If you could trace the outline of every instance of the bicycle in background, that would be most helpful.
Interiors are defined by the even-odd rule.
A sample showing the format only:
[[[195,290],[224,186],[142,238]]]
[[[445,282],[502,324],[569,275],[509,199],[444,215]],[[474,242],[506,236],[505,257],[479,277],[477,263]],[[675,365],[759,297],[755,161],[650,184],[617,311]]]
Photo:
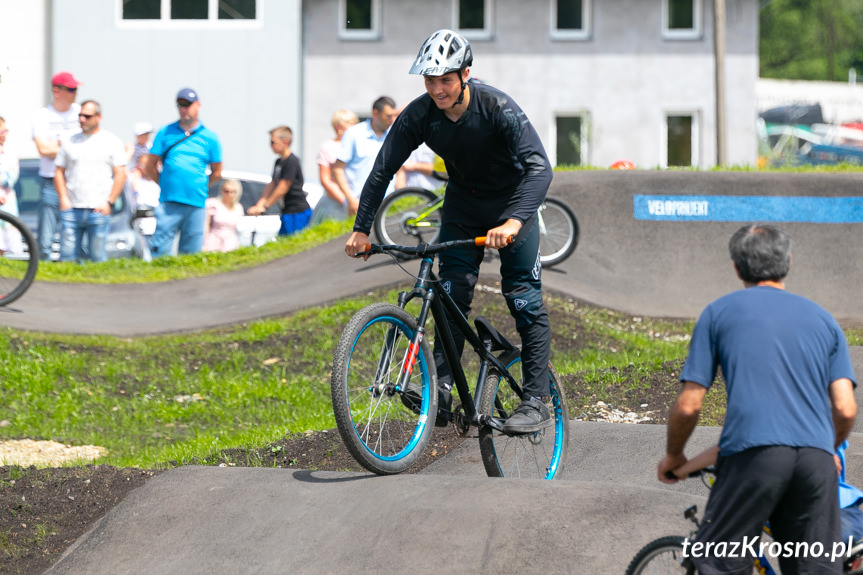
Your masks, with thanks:
[[[431,313],[453,377],[460,404],[439,415],[453,424],[457,433],[464,437],[472,426],[477,428],[484,467],[489,476],[552,479],[563,477],[569,433],[569,419],[565,396],[554,368],[549,364],[550,396],[544,399],[552,415],[547,426],[533,433],[513,434],[503,432],[503,423],[522,401],[520,349],[508,341],[483,317],[476,317],[472,328],[432,271],[435,255],[445,250],[464,245],[484,245],[485,237],[430,245],[409,246],[370,244],[365,254],[389,254],[398,262],[397,255],[418,256],[422,258],[414,289],[399,293],[398,304],[376,303],[363,308],[348,323],[341,336],[334,355],[331,385],[333,408],[339,432],[350,453],[365,469],[380,475],[401,473],[415,463],[428,443],[438,416],[438,385],[435,365],[426,335],[426,325]],[[451,316],[480,360],[474,393],[470,390],[446,317]],[[422,305],[416,318],[405,309],[415,299]]]
[[[383,199],[374,220],[374,230],[376,238],[383,244],[405,244],[434,243],[438,239],[441,222],[441,209],[445,196],[422,188],[414,187],[406,187],[395,191]],[[576,249],[579,238],[579,225],[575,212],[562,200],[552,197],[547,197],[538,210],[538,222],[540,230],[540,261],[544,267],[554,266],[566,260]],[[447,174],[437,171],[432,173],[437,179],[446,180]]]
[[[38,249],[36,241],[31,231],[19,218],[6,212],[0,211],[0,306],[8,305],[22,296],[31,285],[36,275],[38,267]]]

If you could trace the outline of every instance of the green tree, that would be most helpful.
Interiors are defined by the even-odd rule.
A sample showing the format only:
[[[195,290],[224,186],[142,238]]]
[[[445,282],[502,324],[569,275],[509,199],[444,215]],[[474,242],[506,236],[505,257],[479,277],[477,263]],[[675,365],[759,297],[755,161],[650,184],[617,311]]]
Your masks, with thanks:
[[[762,0],[760,14],[760,76],[766,78],[842,81],[846,78],[851,67],[863,73],[863,6],[860,0]]]

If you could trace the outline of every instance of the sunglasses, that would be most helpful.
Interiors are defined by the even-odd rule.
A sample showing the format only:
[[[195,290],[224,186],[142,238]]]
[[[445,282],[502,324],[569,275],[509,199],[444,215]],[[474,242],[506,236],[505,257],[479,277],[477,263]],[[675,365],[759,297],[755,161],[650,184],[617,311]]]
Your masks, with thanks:
[[[183,101],[178,101],[177,103],[177,107],[180,108],[187,108],[191,106],[192,104],[191,102]]]
[[[95,114],[87,114],[79,113],[78,116],[79,118],[83,118],[88,120],[97,115]]]
[[[67,91],[71,93],[76,93],[77,91],[77,86],[76,88],[72,88],[64,86],[56,86],[56,87]]]

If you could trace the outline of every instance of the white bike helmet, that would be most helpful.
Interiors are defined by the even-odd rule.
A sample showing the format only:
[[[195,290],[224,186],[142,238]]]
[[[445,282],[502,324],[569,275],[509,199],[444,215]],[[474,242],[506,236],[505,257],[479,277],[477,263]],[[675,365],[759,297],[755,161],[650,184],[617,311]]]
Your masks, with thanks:
[[[441,29],[431,34],[421,47],[412,67],[409,73],[427,76],[441,76],[451,72],[458,72],[472,65],[473,57],[469,42],[461,35],[449,29]]]

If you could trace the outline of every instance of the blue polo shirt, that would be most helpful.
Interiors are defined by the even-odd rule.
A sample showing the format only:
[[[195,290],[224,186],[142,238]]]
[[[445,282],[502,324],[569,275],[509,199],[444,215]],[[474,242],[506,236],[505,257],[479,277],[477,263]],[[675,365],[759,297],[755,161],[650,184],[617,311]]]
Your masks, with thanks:
[[[208,195],[208,178],[207,170],[210,164],[222,162],[222,152],[220,143],[216,134],[200,124],[193,130],[193,134],[169,150],[166,157],[162,156],[171,145],[185,137],[186,133],[177,122],[160,129],[155,138],[150,153],[162,157],[162,164],[160,179],[161,193],[159,202],[175,202],[203,208]]]
[[[756,286],[731,293],[711,303],[701,315],[693,332],[689,354],[679,379],[710,387],[719,365],[725,378],[727,398],[726,416],[719,444],[722,455],[730,455],[753,447],[775,445],[818,448],[833,454],[835,437],[828,389],[832,382],[844,378],[855,381],[846,338],[837,323],[827,311],[806,298],[770,286]]]
[[[346,130],[342,137],[341,146],[337,159],[345,163],[345,174],[352,192],[355,197],[359,195],[373,167],[376,157],[384,142],[389,131],[379,136],[373,131],[370,119],[355,125]],[[387,194],[393,190],[393,180],[388,183]]]

